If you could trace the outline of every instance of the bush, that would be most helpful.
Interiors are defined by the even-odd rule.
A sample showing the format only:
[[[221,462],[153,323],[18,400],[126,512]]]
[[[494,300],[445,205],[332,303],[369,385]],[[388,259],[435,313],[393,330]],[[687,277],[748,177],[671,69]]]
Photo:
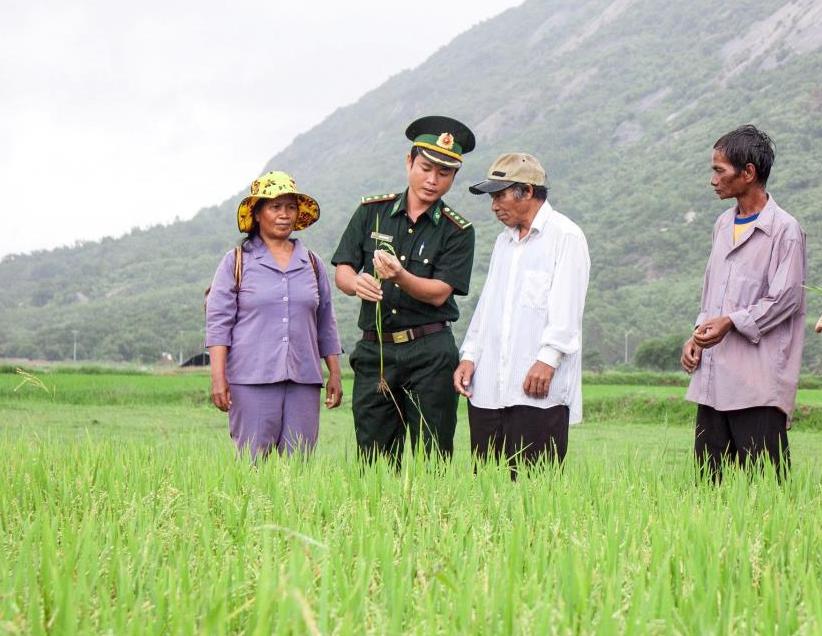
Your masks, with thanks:
[[[637,347],[634,358],[634,362],[638,367],[662,371],[674,371],[679,369],[682,349],[686,337],[676,334],[663,338],[645,340]]]

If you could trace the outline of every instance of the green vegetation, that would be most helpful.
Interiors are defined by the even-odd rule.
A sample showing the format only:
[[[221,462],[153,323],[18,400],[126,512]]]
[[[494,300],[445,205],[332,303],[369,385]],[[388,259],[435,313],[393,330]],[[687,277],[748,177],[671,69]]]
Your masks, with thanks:
[[[539,155],[549,172],[551,204],[580,223],[588,238],[593,265],[585,321],[586,362],[592,370],[623,361],[626,339],[631,353],[646,339],[688,334],[698,310],[699,292],[714,219],[727,205],[714,199],[708,185],[710,148],[720,134],[749,121],[767,129],[777,142],[777,160],[770,185],[777,201],[800,219],[808,235],[809,282],[822,281],[822,252],[815,243],[822,234],[822,173],[813,168],[822,164],[822,50],[792,46],[803,17],[816,9],[786,1],[755,0],[717,5],[713,2],[531,0],[464,33],[412,71],[400,73],[352,105],[340,109],[270,160],[265,168],[288,169],[322,203],[323,217],[303,237],[327,262],[360,195],[394,191],[404,185],[405,126],[423,112],[449,113],[473,126],[479,146],[466,160],[447,201],[475,224],[478,240],[471,294],[463,301],[464,318],[456,324],[460,336],[482,287],[491,247],[500,227],[489,212],[488,198],[468,195],[467,185],[482,178],[495,155],[515,148]],[[6,258],[0,265],[0,355],[54,360],[71,358],[76,330],[78,358],[154,362],[164,352],[196,353],[203,342],[202,296],[222,255],[239,239],[234,223],[236,204],[253,174],[224,203],[201,211],[194,219],[64,249]],[[356,337],[357,301],[339,296],[337,305],[340,327],[348,350]],[[805,358],[807,370],[822,370],[822,340],[809,332]],[[809,326],[822,308],[822,297],[809,297]],[[809,25],[801,41],[810,42],[819,25]],[[733,73],[738,64],[749,62],[746,72]]]
[[[473,474],[463,412],[453,464],[445,467],[408,459],[399,475],[383,464],[361,470],[355,462],[349,397],[340,410],[324,412],[318,454],[310,460],[273,458],[255,468],[234,456],[223,415],[206,404],[207,374],[161,375],[37,374],[54,396],[30,384],[15,392],[20,376],[0,373],[0,511],[0,632],[11,633],[510,633],[816,633],[822,631],[822,555],[819,551],[822,503],[821,432],[798,428],[791,435],[793,466],[790,481],[779,487],[771,474],[747,476],[731,472],[721,488],[696,483],[690,462],[692,431],[677,386],[585,385],[587,422],[573,430],[565,469],[538,471],[512,484],[505,468],[490,464]],[[667,407],[644,418],[601,406],[621,400]],[[807,390],[800,393],[802,405],[822,407],[822,390]]]
[[[634,363],[639,367],[662,371],[675,371],[681,368],[680,361],[684,341],[687,338],[677,334],[662,338],[652,338],[644,341],[637,347],[634,357]]]

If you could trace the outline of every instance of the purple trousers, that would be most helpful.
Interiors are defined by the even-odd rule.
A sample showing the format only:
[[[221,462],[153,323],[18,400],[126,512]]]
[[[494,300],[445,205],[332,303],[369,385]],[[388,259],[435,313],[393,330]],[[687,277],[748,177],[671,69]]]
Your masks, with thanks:
[[[321,386],[317,385],[300,384],[288,381],[254,385],[230,384],[231,404],[229,411],[229,424],[230,434],[240,452],[247,450],[253,458],[265,457],[275,448],[279,454],[291,454],[296,451],[308,453],[314,449],[318,436]]]

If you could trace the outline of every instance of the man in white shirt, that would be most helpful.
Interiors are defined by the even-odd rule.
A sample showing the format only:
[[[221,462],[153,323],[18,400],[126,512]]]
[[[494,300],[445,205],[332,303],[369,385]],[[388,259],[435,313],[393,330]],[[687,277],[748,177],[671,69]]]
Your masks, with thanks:
[[[461,361],[454,374],[454,390],[470,399],[468,407],[472,450],[479,459],[486,459],[492,452],[498,459],[504,454],[512,467],[512,478],[516,478],[516,462],[534,463],[544,457],[561,463],[567,450],[569,424],[581,421],[581,329],[590,265],[586,238],[578,226],[547,203],[546,174],[536,157],[523,153],[510,153],[499,156],[488,172],[487,179],[469,188],[473,194],[490,193],[492,210],[506,227],[496,239],[486,281],[460,352]]]

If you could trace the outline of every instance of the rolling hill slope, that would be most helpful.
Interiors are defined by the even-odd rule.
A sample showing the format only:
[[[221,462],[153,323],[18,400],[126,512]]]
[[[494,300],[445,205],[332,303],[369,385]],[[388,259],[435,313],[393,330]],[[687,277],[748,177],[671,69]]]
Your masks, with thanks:
[[[488,254],[500,228],[489,212],[488,200],[466,193],[498,153],[516,149],[537,154],[549,171],[551,205],[578,221],[587,234],[593,263],[584,337],[586,352],[613,363],[622,359],[626,333],[631,349],[647,338],[686,333],[697,311],[698,294],[713,221],[724,208],[708,186],[710,149],[717,136],[745,122],[768,129],[778,145],[770,189],[779,203],[798,217],[807,231],[811,282],[822,283],[822,260],[818,248],[822,212],[822,0],[739,0],[719,5],[705,0],[674,4],[660,0],[531,0],[467,31],[415,69],[398,74],[354,104],[338,110],[270,160],[264,169],[286,169],[322,203],[323,219],[306,233],[305,240],[327,260],[360,195],[396,190],[404,185],[405,125],[420,114],[447,113],[468,123],[477,133],[478,147],[467,158],[447,201],[476,224],[478,242],[472,293],[461,306],[469,316],[484,279]],[[70,358],[74,330],[78,331],[78,355],[87,358],[155,360],[160,351],[196,350],[202,338],[202,294],[221,255],[238,240],[233,212],[246,184],[237,184],[238,192],[219,205],[201,211],[194,219],[83,245],[4,259],[0,267],[0,355]],[[356,302],[342,297],[337,305],[341,330],[349,346],[355,338]],[[814,369],[822,366],[822,346],[810,339],[805,362]],[[822,308],[822,298],[808,304],[812,315]]]

